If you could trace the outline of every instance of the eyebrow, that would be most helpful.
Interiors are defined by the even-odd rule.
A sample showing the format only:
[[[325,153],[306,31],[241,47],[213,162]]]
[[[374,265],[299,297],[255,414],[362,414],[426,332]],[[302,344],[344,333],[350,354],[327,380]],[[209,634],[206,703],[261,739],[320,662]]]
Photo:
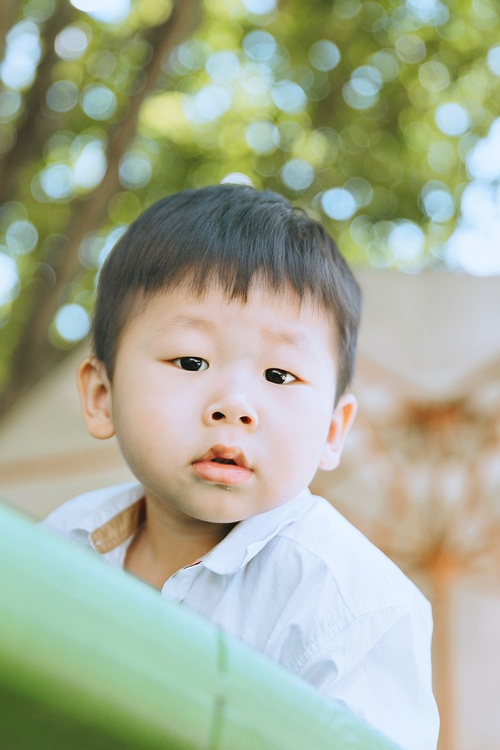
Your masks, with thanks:
[[[280,344],[294,348],[300,351],[304,351],[308,353],[312,353],[312,348],[309,340],[306,336],[299,333],[293,333],[265,328],[262,332],[264,337],[271,342],[276,344]]]
[[[176,316],[166,323],[160,326],[159,331],[161,334],[166,333],[174,329],[196,329],[205,332],[212,332],[217,328],[214,322],[201,318],[194,318],[186,316]]]
[[[301,352],[312,353],[313,349],[307,336],[300,333],[294,333],[268,328],[263,328],[262,333],[263,337],[272,343],[278,345],[283,345],[294,348]],[[217,325],[212,321],[205,319],[179,315],[173,318],[159,328],[159,333],[164,334],[176,329],[183,330],[193,329],[208,333],[212,333],[216,331]]]

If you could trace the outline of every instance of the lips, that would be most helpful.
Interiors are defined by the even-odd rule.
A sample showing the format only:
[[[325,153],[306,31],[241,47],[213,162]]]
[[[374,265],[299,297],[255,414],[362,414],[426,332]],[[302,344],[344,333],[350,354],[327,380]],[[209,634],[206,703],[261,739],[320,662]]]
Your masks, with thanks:
[[[239,466],[244,468],[248,468],[246,458],[242,450],[236,446],[226,446],[222,444],[216,444],[205,454],[198,460],[202,462],[213,462]]]
[[[235,486],[243,484],[249,481],[253,474],[252,470],[248,468],[247,460],[243,452],[239,447],[217,444],[199,459],[192,463],[193,469],[197,476],[203,480],[209,482],[231,486]]]

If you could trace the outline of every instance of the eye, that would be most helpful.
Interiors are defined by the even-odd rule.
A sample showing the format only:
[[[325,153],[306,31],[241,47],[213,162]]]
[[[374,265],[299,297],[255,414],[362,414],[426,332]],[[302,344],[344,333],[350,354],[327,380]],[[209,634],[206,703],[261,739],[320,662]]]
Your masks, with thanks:
[[[202,358],[194,357],[182,357],[171,360],[173,364],[182,369],[189,371],[202,371],[208,369],[208,362]]]
[[[270,382],[277,384],[287,384],[297,379],[294,375],[284,370],[276,368],[269,368],[264,373],[265,378]]]

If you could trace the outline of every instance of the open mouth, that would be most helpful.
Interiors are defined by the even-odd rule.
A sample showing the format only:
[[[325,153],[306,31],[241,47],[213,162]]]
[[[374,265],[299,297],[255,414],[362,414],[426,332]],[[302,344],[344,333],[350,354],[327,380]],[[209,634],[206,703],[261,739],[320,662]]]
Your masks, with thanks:
[[[234,486],[246,484],[252,478],[253,470],[249,468],[243,451],[238,446],[226,446],[222,444],[216,444],[208,452],[199,459],[193,462],[192,466],[196,475],[203,480],[210,483],[227,486]]]

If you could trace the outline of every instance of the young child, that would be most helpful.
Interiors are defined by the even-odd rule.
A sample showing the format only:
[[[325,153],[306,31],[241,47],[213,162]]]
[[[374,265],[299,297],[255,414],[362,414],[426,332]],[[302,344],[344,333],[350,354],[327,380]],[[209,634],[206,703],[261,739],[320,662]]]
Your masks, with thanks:
[[[323,499],[312,495],[307,488],[317,469],[335,469],[356,411],[356,399],[345,392],[353,373],[361,292],[342,257],[322,226],[277,194],[236,185],[221,185],[178,193],[151,206],[127,229],[101,270],[93,327],[94,355],[83,360],[77,376],[85,424],[90,434],[102,440],[116,435],[124,458],[139,482],[86,493],[66,503],[50,515],[43,524],[92,549],[111,565],[122,566],[159,589],[163,597],[180,601],[278,661],[348,707],[407,750],[435,750],[439,722],[431,686],[430,649],[432,622],[428,603],[406,576]]]

